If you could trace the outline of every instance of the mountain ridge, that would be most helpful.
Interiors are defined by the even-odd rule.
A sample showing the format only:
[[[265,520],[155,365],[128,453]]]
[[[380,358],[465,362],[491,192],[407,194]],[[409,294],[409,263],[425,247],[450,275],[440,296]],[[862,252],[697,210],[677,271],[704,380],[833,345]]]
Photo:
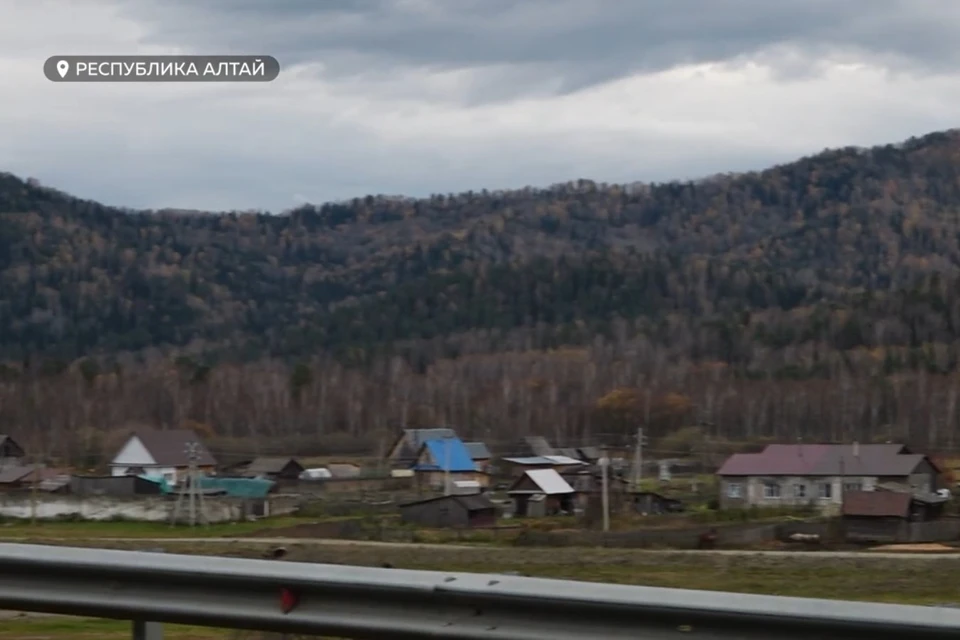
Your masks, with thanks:
[[[419,199],[368,196],[344,202],[301,206],[282,214],[138,212],[85,200],[3,173],[0,180],[0,361],[38,356],[70,360],[155,349],[232,358],[288,357],[326,351],[359,363],[389,353],[429,360],[461,353],[585,344],[594,339],[674,339],[683,357],[714,359],[750,368],[759,366],[757,351],[782,351],[822,343],[841,350],[881,347],[913,349],[936,343],[951,351],[959,324],[954,305],[960,246],[960,130],[948,130],[890,145],[830,150],[756,172],[631,187],[581,180],[539,189],[470,192]]]

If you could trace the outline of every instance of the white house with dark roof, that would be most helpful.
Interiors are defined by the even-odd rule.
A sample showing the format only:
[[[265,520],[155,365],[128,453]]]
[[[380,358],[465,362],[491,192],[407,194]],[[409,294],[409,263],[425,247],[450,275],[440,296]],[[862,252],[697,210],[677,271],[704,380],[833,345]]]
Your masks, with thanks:
[[[161,476],[171,484],[175,484],[185,477],[190,465],[189,454],[189,445],[196,443],[197,465],[201,472],[208,473],[215,471],[217,462],[194,431],[185,429],[177,430],[141,430],[133,433],[110,463],[112,476],[136,475]]]
[[[724,508],[817,505],[828,510],[841,506],[846,492],[873,491],[881,484],[893,482],[902,484],[914,492],[924,494],[937,490],[939,470],[933,461],[925,455],[914,453],[902,444],[770,444],[760,453],[738,453],[731,456],[717,472],[720,488],[719,504]]]

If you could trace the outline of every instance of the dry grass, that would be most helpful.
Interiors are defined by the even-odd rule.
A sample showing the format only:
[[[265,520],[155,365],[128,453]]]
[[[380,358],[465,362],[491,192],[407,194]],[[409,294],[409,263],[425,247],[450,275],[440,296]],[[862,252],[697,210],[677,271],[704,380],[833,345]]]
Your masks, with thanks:
[[[0,640],[99,640],[128,640],[131,636],[131,622],[121,621],[61,616],[24,616],[17,618],[4,618],[0,624]],[[236,631],[177,625],[164,625],[164,640],[231,640]]]

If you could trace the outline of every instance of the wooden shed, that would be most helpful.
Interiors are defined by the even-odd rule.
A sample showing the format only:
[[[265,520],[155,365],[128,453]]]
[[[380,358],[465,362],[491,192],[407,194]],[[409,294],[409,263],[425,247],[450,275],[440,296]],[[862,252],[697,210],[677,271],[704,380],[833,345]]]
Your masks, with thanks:
[[[486,495],[451,495],[437,497],[405,504],[399,506],[402,521],[427,527],[442,528],[456,527],[460,528],[487,527],[496,525],[497,511],[496,507]]]

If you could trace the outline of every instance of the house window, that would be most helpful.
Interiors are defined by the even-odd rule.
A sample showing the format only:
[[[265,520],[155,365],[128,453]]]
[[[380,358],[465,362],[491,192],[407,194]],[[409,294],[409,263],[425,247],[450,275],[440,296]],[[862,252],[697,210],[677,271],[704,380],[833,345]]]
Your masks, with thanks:
[[[781,496],[781,488],[779,484],[775,482],[764,482],[764,499],[779,499]]]
[[[823,499],[828,499],[832,498],[832,483],[827,482],[819,484],[819,497]]]
[[[803,499],[807,497],[807,488],[805,484],[800,483],[794,486],[794,494],[796,498]]]
[[[858,491],[862,491],[862,483],[856,482],[844,483],[844,492]]]
[[[744,497],[742,495],[742,485],[739,483],[729,483],[727,486],[727,497],[737,499]]]

